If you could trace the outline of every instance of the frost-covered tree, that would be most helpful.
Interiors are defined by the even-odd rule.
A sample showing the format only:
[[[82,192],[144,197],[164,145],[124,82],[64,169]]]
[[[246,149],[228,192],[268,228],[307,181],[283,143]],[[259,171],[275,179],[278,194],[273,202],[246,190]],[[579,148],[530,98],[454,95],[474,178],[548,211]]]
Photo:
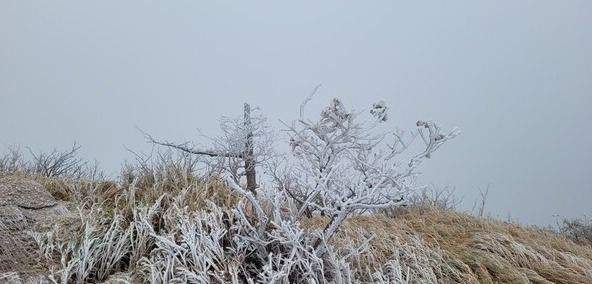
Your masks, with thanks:
[[[229,174],[234,182],[240,184],[243,177],[247,180],[247,189],[254,194],[256,193],[257,181],[256,167],[270,159],[274,156],[274,149],[273,144],[275,140],[275,134],[269,127],[266,121],[266,117],[262,115],[251,115],[251,108],[249,104],[244,104],[244,117],[222,117],[219,124],[221,132],[220,136],[212,137],[202,134],[202,136],[211,142],[211,146],[201,146],[190,142],[180,143],[174,143],[167,141],[155,140],[151,135],[143,133],[149,142],[155,144],[174,148],[184,152],[201,156],[206,157],[206,163],[212,173],[225,174]]]
[[[404,204],[409,193],[416,189],[415,178],[418,174],[417,167],[444,143],[461,133],[456,128],[444,134],[438,125],[431,121],[417,121],[418,133],[426,147],[407,161],[401,160],[398,155],[407,149],[414,135],[409,139],[405,140],[403,132],[393,132],[377,133],[376,126],[387,121],[387,105],[383,102],[375,103],[369,112],[373,119],[372,123],[367,123],[362,120],[362,114],[347,109],[339,99],[334,99],[315,121],[305,116],[305,107],[311,96],[301,104],[300,118],[290,124],[286,124],[292,153],[296,160],[288,174],[276,179],[296,202],[298,206],[296,219],[313,211],[321,212],[331,218],[315,246],[322,255],[324,245],[335,232],[341,223],[352,213],[378,209],[388,209]]]

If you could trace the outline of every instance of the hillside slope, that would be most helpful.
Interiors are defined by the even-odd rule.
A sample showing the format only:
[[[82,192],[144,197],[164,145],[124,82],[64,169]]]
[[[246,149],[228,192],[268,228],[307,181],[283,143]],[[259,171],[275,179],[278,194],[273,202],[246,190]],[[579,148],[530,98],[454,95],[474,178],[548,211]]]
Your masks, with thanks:
[[[404,268],[408,268],[414,283],[592,283],[592,246],[582,246],[550,232],[493,220],[477,218],[464,213],[427,208],[408,209],[394,218],[379,216],[361,216],[351,218],[340,233],[340,240],[353,239],[360,235],[374,235],[367,251],[356,262],[366,264],[379,264],[395,255]]]
[[[336,254],[345,259],[353,274],[353,283],[399,283],[400,279],[409,279],[408,283],[592,283],[592,246],[583,246],[550,232],[498,221],[473,217],[465,213],[422,207],[400,209],[394,216],[376,215],[350,217],[332,240]],[[111,182],[96,182],[28,176],[24,178],[36,181],[47,189],[55,199],[71,210],[67,218],[61,216],[50,222],[57,224],[45,240],[37,237],[38,245],[22,246],[20,255],[35,256],[37,280],[40,273],[49,275],[52,267],[57,272],[62,270],[64,261],[71,266],[68,271],[78,271],[77,265],[83,265],[74,255],[72,249],[87,246],[90,253],[78,257],[98,256],[92,250],[98,239],[107,244],[117,238],[109,239],[112,234],[123,234],[112,230],[116,227],[123,227],[139,216],[133,211],[148,212],[139,205],[161,204],[149,220],[164,230],[169,226],[179,226],[178,222],[169,218],[167,212],[183,205],[183,212],[189,212],[189,216],[201,216],[199,212],[211,211],[207,205],[208,199],[221,208],[219,218],[210,219],[222,226],[220,246],[226,250],[224,235],[233,231],[232,220],[225,219],[231,208],[237,206],[238,198],[218,180],[203,180],[190,178],[161,181],[137,181],[133,186]],[[145,240],[137,256],[129,255],[139,247],[130,243],[131,248],[113,265],[99,273],[97,269],[85,267],[87,274],[72,274],[61,281],[68,282],[150,283],[149,274],[143,267],[156,254],[155,241]],[[21,271],[7,270],[0,266],[0,283],[25,281],[30,275]],[[315,230],[324,226],[328,220],[317,217],[299,221],[305,233],[313,235]],[[10,257],[18,254],[13,246],[8,252],[5,245],[0,247],[0,263],[10,262]],[[7,238],[6,226],[0,226],[0,236]],[[217,263],[215,268],[222,270],[232,265]],[[350,253],[359,247],[365,250],[359,255]],[[230,261],[231,250],[227,250],[225,260]],[[185,264],[175,264],[175,269],[182,269]],[[163,194],[171,197],[170,201],[160,198]],[[181,232],[169,229],[173,237]],[[102,261],[95,261],[95,266],[103,265]],[[134,263],[129,259],[137,259]]]

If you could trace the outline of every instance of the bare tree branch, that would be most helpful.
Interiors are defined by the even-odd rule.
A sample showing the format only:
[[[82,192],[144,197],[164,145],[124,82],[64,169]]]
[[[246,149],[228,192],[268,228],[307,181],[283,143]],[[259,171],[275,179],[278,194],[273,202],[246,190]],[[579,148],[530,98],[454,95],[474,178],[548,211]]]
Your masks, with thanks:
[[[144,136],[148,141],[150,143],[173,148],[189,153],[197,155],[203,155],[211,157],[239,158],[243,159],[243,153],[237,152],[238,153],[222,152],[192,149],[187,146],[188,143],[178,144],[174,144],[167,141],[160,141],[156,140],[149,134],[139,129],[138,129]]]

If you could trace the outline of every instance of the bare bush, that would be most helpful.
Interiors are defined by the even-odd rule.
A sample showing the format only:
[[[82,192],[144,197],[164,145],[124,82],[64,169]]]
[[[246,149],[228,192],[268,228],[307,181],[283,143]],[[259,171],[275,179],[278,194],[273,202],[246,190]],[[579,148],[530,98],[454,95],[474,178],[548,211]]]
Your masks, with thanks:
[[[456,198],[455,193],[455,188],[450,188],[449,186],[439,187],[431,183],[430,185],[412,195],[410,201],[411,205],[422,206],[426,205],[428,206],[446,210],[454,210],[460,205],[461,201]]]
[[[20,149],[20,147],[16,146],[9,146],[6,153],[0,158],[0,171],[10,172],[27,171],[28,166],[26,161]]]
[[[70,149],[62,151],[55,149],[48,153],[34,153],[28,146],[29,157],[21,152],[20,147],[16,146],[8,147],[8,151],[4,156],[0,157],[0,171],[13,172],[21,172],[48,177],[65,177],[76,178],[99,179],[104,178],[103,173],[99,170],[99,166],[96,160],[92,162],[78,156],[79,144],[78,146],[75,141],[73,145]]]
[[[485,207],[490,186],[490,184],[488,184],[484,190],[480,186],[479,188],[480,196],[479,200],[475,200],[475,201],[471,210],[472,213],[479,217],[483,217],[485,211]]]
[[[580,219],[568,219],[564,218],[559,222],[559,220],[557,224],[559,229],[559,233],[564,236],[570,239],[576,243],[583,245],[588,245],[592,246],[592,219],[588,218]]]
[[[43,176],[50,177],[68,176],[75,177],[82,177],[84,174],[84,169],[86,162],[81,158],[77,157],[77,152],[80,148],[75,142],[70,149],[60,152],[56,149],[49,153],[41,153],[35,154],[29,147],[28,149],[32,157],[32,164],[30,168],[32,172]]]

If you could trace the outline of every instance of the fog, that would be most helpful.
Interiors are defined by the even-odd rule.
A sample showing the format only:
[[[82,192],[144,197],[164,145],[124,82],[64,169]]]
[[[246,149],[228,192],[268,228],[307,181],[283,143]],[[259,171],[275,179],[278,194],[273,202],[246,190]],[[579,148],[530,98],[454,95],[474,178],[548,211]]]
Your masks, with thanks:
[[[463,134],[443,147],[424,165],[422,179],[439,187],[454,187],[466,210],[479,198],[479,189],[490,185],[485,211],[493,217],[530,224],[546,225],[554,223],[554,214],[570,218],[592,215],[592,150],[592,135],[588,124],[592,119],[592,6],[591,1],[497,1],[493,2],[457,1],[404,2],[386,1],[303,1],[288,3],[270,1],[233,3],[185,1],[166,2],[141,1],[1,1],[0,6],[0,146],[25,145],[37,151],[68,148],[76,140],[84,157],[97,159],[108,174],[116,176],[123,161],[134,158],[126,148],[148,152],[151,147],[136,128],[171,141],[199,140],[197,127],[206,133],[216,133],[218,117],[240,115],[244,101],[260,109],[275,127],[281,127],[278,119],[289,121],[297,117],[300,103],[316,85],[322,84],[310,107],[317,110],[337,96],[349,107],[362,111],[378,100],[385,100],[391,109],[389,126],[413,130],[418,119],[437,121],[444,129],[461,128]]]

